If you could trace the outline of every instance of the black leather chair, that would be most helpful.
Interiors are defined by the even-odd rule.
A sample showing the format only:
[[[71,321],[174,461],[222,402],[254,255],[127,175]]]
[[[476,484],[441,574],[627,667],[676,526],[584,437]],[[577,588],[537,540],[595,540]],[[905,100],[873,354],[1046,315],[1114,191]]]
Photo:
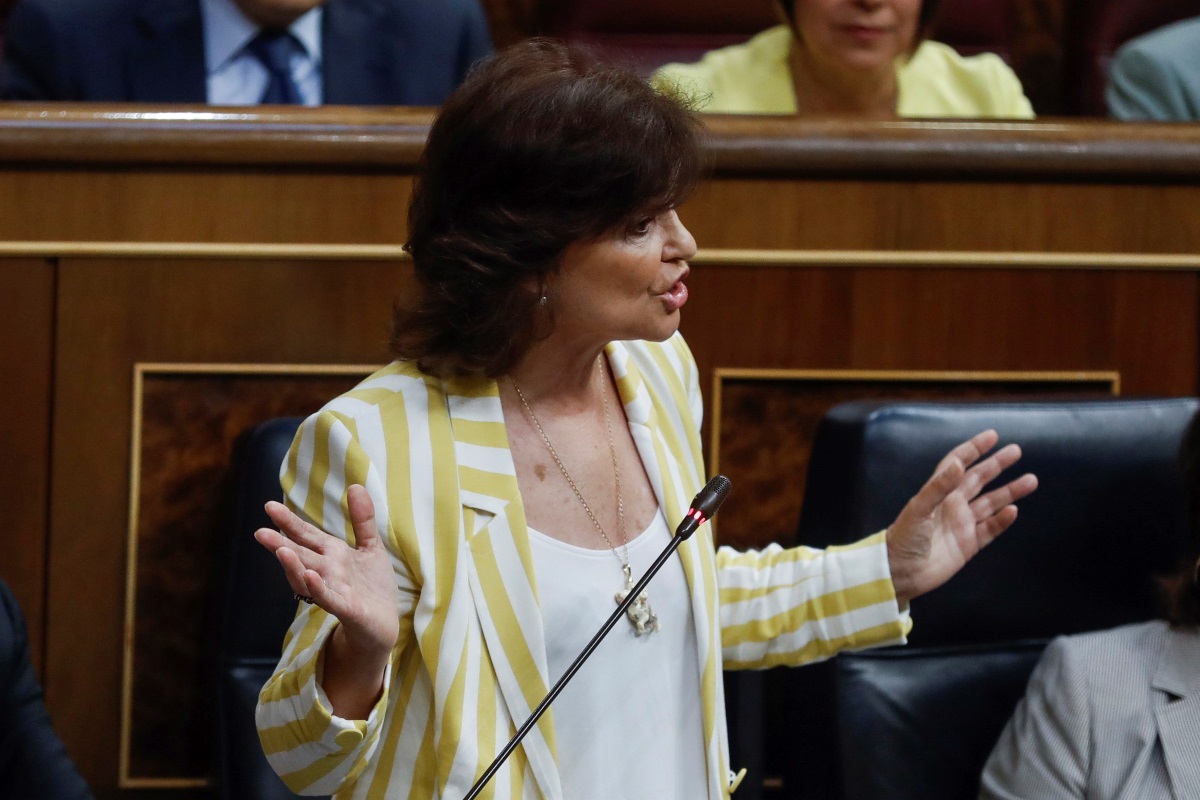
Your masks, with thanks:
[[[987,427],[998,429],[1002,442],[1020,442],[1025,455],[1016,470],[1036,472],[1040,490],[1022,502],[1017,524],[942,588],[911,603],[914,625],[908,648],[838,656],[832,663],[793,671],[783,679],[784,705],[800,718],[812,750],[796,754],[810,770],[833,763],[837,774],[821,778],[846,800],[873,798],[937,800],[976,797],[981,766],[1017,700],[1044,644],[1054,636],[1145,620],[1157,614],[1154,576],[1171,570],[1182,551],[1187,531],[1176,455],[1183,430],[1198,407],[1195,399],[1140,400],[1109,399],[1071,402],[851,403],[836,407],[823,419],[815,440],[799,534],[802,543],[820,546],[850,542],[887,526],[952,445]],[[792,778],[805,781],[803,767]]]
[[[221,800],[282,800],[298,797],[288,790],[268,764],[257,735],[253,716],[259,692],[278,662],[284,635],[296,612],[296,603],[277,560],[252,538],[256,528],[271,525],[263,509],[266,500],[281,498],[278,471],[302,419],[280,418],[261,423],[240,444],[236,467],[236,494],[227,553],[227,583],[224,587],[218,662],[217,733],[217,786]]]

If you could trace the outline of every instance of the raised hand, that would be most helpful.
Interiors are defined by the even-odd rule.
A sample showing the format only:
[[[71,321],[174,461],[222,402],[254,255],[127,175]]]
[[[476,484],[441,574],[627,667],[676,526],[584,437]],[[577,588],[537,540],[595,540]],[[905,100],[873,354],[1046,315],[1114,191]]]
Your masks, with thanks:
[[[980,550],[1010,526],[1017,518],[1016,502],[1037,489],[1037,478],[1031,474],[1026,474],[1000,487],[981,495],[985,487],[1002,472],[1020,459],[1022,453],[1016,444],[1010,444],[983,460],[978,460],[997,443],[998,434],[988,429],[956,447],[938,464],[932,477],[906,505],[888,531],[887,544],[892,577],[899,602],[904,606],[910,600],[943,584]]]
[[[279,530],[260,528],[254,537],[277,557],[295,594],[307,598],[338,619],[347,644],[360,655],[386,659],[397,639],[399,630],[398,593],[389,555],[376,527],[373,503],[364,487],[352,484],[347,491],[347,503],[355,540],[353,547],[307,523],[279,502],[266,503],[266,511]]]

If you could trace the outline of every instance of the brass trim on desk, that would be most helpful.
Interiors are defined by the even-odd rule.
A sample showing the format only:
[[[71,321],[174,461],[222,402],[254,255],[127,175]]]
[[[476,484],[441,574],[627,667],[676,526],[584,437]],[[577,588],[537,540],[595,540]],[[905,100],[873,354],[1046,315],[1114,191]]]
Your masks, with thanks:
[[[900,268],[1171,271],[1200,271],[1200,254],[994,251],[743,249],[733,248],[701,249],[692,260],[694,266],[802,268]],[[400,244],[357,244],[197,242],[49,242],[0,242],[0,258],[72,258],[306,260],[407,261],[412,259]]]
[[[305,260],[357,260],[364,261],[409,260],[410,257],[401,244],[341,244],[198,242],[109,242],[91,241],[69,242],[0,242],[0,257],[75,258],[118,258],[137,259],[156,258],[191,259]]]
[[[692,263],[696,265],[762,267],[815,268],[909,268],[914,267],[956,269],[1137,270],[1200,271],[1200,255],[1192,254],[981,251],[836,250],[709,249],[699,251]]]

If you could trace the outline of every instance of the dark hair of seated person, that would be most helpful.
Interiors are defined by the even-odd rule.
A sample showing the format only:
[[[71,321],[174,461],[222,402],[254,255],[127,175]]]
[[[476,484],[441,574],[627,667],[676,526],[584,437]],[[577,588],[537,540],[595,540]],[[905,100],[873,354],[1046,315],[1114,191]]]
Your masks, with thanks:
[[[918,17],[917,35],[912,45],[913,54],[921,43],[930,37],[937,20],[942,4],[942,0],[923,0]],[[793,13],[796,0],[777,0],[779,6],[782,10],[786,19],[789,23],[793,18]]]
[[[408,249],[415,263],[416,296],[395,311],[391,344],[397,358],[415,360],[423,371],[438,375],[502,376],[553,326],[553,300],[542,301],[547,278],[556,272],[566,247],[636,223],[678,206],[696,185],[702,164],[699,122],[681,98],[661,94],[629,70],[599,63],[578,49],[546,40],[530,40],[506,49],[478,66],[443,106],[429,133],[410,207]]]
[[[53,728],[43,700],[43,693],[33,669],[25,620],[17,601],[5,583],[0,580],[0,798],[63,800],[91,800],[92,794],[70,759],[62,742]]]
[[[1200,628],[1200,411],[1190,421],[1182,440],[1179,457],[1185,492],[1187,520],[1190,534],[1187,559],[1178,572],[1162,581],[1163,596],[1166,609],[1166,617],[1173,626]]]

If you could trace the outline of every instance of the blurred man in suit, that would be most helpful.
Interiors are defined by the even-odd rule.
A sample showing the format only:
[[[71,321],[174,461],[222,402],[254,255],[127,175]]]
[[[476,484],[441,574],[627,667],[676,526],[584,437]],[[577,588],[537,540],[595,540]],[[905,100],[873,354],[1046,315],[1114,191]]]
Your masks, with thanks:
[[[1118,52],[1110,70],[1106,99],[1110,115],[1120,120],[1169,121],[1200,121],[1200,16],[1169,25],[1129,41]]]
[[[5,48],[4,95],[7,99],[232,104],[275,103],[377,105],[438,105],[461,80],[472,63],[492,50],[486,19],[477,0],[140,0],[19,0],[9,20]]]
[[[6,584],[0,581],[0,798],[53,798],[57,800],[91,800],[92,794],[72,763],[61,741],[53,729],[43,701],[42,690],[34,674],[24,618],[16,601]]]

